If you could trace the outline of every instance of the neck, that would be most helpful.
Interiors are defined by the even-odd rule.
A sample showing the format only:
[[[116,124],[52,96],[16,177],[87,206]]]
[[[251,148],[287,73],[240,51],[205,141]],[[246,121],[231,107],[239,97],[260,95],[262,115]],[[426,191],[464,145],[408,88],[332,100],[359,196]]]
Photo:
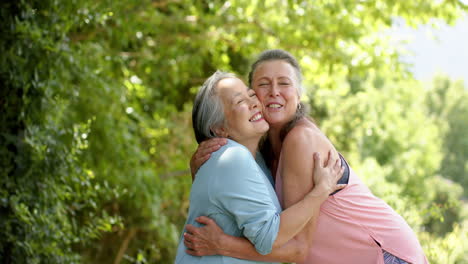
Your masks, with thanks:
[[[257,137],[259,138],[247,139],[240,141],[237,142],[241,144],[244,146],[250,151],[254,158],[256,157],[256,152],[257,154],[258,147],[261,137]]]
[[[281,127],[271,127],[268,134],[268,140],[270,141],[273,153],[274,153],[275,159],[279,158],[281,150],[282,144],[280,137]]]

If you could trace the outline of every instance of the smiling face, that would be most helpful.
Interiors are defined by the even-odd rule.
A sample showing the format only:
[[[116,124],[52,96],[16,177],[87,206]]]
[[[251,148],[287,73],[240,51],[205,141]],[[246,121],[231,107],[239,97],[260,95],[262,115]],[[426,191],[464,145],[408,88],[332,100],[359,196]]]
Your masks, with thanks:
[[[264,106],[264,114],[266,119],[272,128],[281,128],[294,117],[298,105],[300,101],[297,88],[299,84],[294,68],[288,63],[282,60],[272,60],[261,63],[255,70],[252,77],[252,87],[255,91],[260,101]]]
[[[219,81],[216,88],[217,94],[223,103],[224,109],[225,121],[223,126],[213,129],[218,136],[229,137],[241,144],[245,144],[246,142],[259,141],[262,136],[267,132],[269,128],[268,124],[263,117],[262,110],[262,106],[257,98],[255,91],[247,88],[247,87],[239,78],[226,78]]]

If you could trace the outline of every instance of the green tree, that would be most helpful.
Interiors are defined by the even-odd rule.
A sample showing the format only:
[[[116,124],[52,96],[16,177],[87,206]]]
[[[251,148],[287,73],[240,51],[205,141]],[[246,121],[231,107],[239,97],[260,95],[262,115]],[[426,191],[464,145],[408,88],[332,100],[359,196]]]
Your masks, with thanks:
[[[314,98],[314,107],[318,109],[317,113],[327,113],[326,119],[317,119],[318,123],[336,145],[338,150],[345,153],[353,167],[364,179],[374,194],[383,199],[405,218],[412,227],[417,232],[430,261],[434,263],[464,263],[466,259],[467,245],[455,241],[462,241],[467,234],[467,217],[466,203],[462,202],[463,187],[439,175],[446,154],[442,151],[445,147],[444,129],[440,126],[442,121],[431,118],[428,110],[426,96],[430,96],[433,91],[425,89],[421,84],[415,81],[383,81],[374,77],[366,81],[354,82],[350,84],[345,83],[338,90],[349,91],[341,96],[327,90],[313,90],[308,98]],[[353,93],[353,85],[359,92]],[[451,140],[463,140],[462,136]],[[437,247],[430,244],[436,242]]]
[[[465,193],[465,198],[468,190],[468,140],[466,136],[468,132],[468,91],[464,86],[462,81],[455,82],[443,76],[439,76],[434,79],[432,86],[427,94],[427,105],[430,113],[436,120],[443,131],[443,149],[444,157],[441,164],[439,173],[445,177],[459,183],[464,187]]]
[[[88,145],[85,134],[89,132],[89,120],[67,116],[70,103],[69,95],[77,92],[69,88],[73,86],[74,80],[67,79],[73,69],[66,42],[66,30],[74,21],[67,16],[77,10],[75,5],[60,6],[54,1],[41,1],[31,2],[20,1],[16,2],[1,2],[0,7],[0,15],[3,22],[1,26],[0,53],[1,110],[0,121],[0,158],[1,162],[0,205],[1,210],[0,231],[2,238],[0,245],[0,263],[78,263],[81,257],[72,248],[77,244],[86,245],[104,231],[110,231],[112,226],[119,219],[110,216],[96,207],[100,199],[113,196],[109,189],[98,189],[95,184],[94,175],[87,164],[79,161],[87,152]]]
[[[180,230],[185,220],[190,183],[188,159],[195,148],[190,121],[191,102],[198,86],[216,69],[234,71],[244,76],[254,55],[267,48],[284,48],[295,54],[303,65],[306,84],[315,90],[309,96],[315,116],[338,145],[364,173],[372,186],[419,230],[436,199],[421,188],[432,188],[429,184],[418,185],[426,172],[432,180],[442,155],[424,156],[421,152],[436,153],[440,146],[440,132],[420,108],[421,102],[410,89],[402,89],[392,81],[408,77],[404,64],[399,62],[399,52],[379,33],[389,27],[396,16],[415,26],[438,18],[452,24],[468,7],[459,1],[435,2],[418,1],[246,1],[161,1],[21,0],[0,3],[1,31],[0,48],[0,110],[1,213],[0,230],[0,261],[7,263],[165,263],[172,262]],[[387,189],[372,183],[372,174],[384,175]],[[453,231],[438,240],[442,246],[451,237],[460,238]],[[415,122],[421,122],[429,129],[422,131],[415,129]],[[351,114],[350,120],[337,117],[332,113]],[[425,247],[436,236],[428,231]],[[347,129],[353,129],[347,142]],[[453,258],[460,258],[460,249]],[[467,230],[460,224],[457,230]]]

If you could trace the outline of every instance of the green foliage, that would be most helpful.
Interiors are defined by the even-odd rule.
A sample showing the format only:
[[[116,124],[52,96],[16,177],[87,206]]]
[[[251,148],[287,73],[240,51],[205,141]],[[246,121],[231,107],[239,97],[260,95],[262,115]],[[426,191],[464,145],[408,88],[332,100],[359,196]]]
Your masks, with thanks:
[[[79,263],[79,255],[72,250],[75,244],[87,244],[91,240],[97,238],[103,232],[108,232],[118,219],[98,210],[97,205],[103,197],[113,197],[109,189],[96,190],[94,176],[85,162],[78,162],[86,152],[88,147],[85,139],[82,135],[89,130],[89,124],[86,120],[72,119],[67,114],[70,105],[65,97],[67,92],[62,84],[64,73],[59,70],[67,65],[66,30],[71,22],[67,16],[69,10],[60,7],[52,1],[29,2],[19,1],[15,3],[1,3],[2,28],[0,74],[2,86],[0,158],[2,163],[1,174],[1,216],[0,227],[2,239],[0,247],[0,259],[2,263]],[[71,5],[68,9],[73,10],[75,6]]]
[[[419,95],[425,92],[418,83],[409,81],[384,84],[379,88],[374,87],[375,82],[371,79],[361,84],[360,91],[354,94],[350,91],[339,98],[330,92],[318,90],[312,95],[318,102],[323,102],[324,106],[318,105],[317,108],[326,108],[329,116],[323,122],[323,128],[340,150],[359,155],[357,162],[370,158],[375,159],[379,165],[387,168],[385,178],[390,182],[402,184],[404,193],[416,197],[422,197],[425,192],[424,188],[420,188],[428,175],[434,174],[440,161],[441,157],[438,151],[441,145],[439,132],[435,124],[426,118],[424,98]],[[421,126],[425,129],[417,129]]]
[[[338,149],[345,153],[355,170],[359,172],[375,194],[385,200],[398,212],[403,216],[418,234],[431,262],[438,263],[463,263],[466,259],[467,245],[455,243],[466,237],[466,203],[462,202],[464,186],[462,181],[454,182],[440,176],[441,168],[459,168],[459,163],[444,165],[444,161],[451,151],[461,155],[466,150],[453,145],[462,145],[465,140],[464,136],[447,137],[451,130],[444,129],[453,119],[451,127],[463,127],[467,122],[451,117],[446,119],[434,118],[427,106],[429,98],[433,98],[433,91],[423,88],[419,83],[410,80],[400,81],[383,81],[377,76],[366,80],[349,84],[345,83],[336,89],[344,92],[339,96],[334,92],[323,90],[313,90],[309,96],[315,102],[316,113],[326,113],[325,117],[316,120]],[[457,97],[464,97],[467,92],[463,87],[458,90]],[[449,93],[450,86],[442,86],[440,93]],[[456,101],[455,105],[467,105],[466,101]],[[464,180],[464,174],[453,174]],[[353,93],[352,85],[359,91]],[[437,246],[430,244],[435,239]],[[439,108],[447,112],[444,105]],[[449,245],[454,247],[448,252]],[[440,80],[436,79],[434,83],[438,84]],[[453,111],[449,108],[448,114]]]
[[[340,151],[344,152],[375,193],[383,198],[408,220],[418,234],[432,263],[461,263],[467,259],[467,245],[453,241],[466,239],[466,209],[461,201],[462,187],[466,188],[466,115],[467,111],[466,88],[438,79],[434,88],[425,91],[419,83],[409,80],[404,64],[399,62],[399,53],[380,32],[389,27],[395,17],[402,17],[412,26],[438,19],[452,23],[467,7],[458,1],[439,2],[415,1],[220,1],[161,1],[21,0],[0,3],[1,32],[0,47],[0,175],[0,263],[168,263],[173,261],[180,230],[185,220],[191,183],[187,162],[195,147],[190,118],[191,102],[198,86],[216,69],[234,71],[245,77],[254,54],[268,48],[284,48],[297,55],[303,67],[309,93],[303,99],[312,105],[313,115]]]
[[[468,139],[466,136],[468,133],[468,92],[461,81],[455,82],[450,81],[447,77],[439,76],[434,79],[433,85],[430,89],[427,96],[427,106],[430,113],[440,127],[443,132],[443,136],[445,144],[442,149],[444,156],[440,168],[439,173],[445,177],[459,183],[464,187],[465,195],[468,190]]]

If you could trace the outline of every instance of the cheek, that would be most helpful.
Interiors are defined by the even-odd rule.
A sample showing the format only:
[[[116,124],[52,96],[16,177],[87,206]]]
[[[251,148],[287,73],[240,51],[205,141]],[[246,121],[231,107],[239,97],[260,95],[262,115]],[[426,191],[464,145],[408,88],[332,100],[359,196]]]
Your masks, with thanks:
[[[244,105],[240,106],[239,106],[235,108],[234,108],[231,114],[232,114],[232,120],[235,120],[235,122],[241,122],[245,120],[248,113],[248,110],[246,106]]]
[[[237,121],[238,115],[235,108],[230,108],[225,115],[225,120],[229,127],[232,127]]]
[[[295,101],[299,102],[299,99],[297,91],[295,88],[291,88],[293,89],[287,89],[287,91],[285,91],[285,96],[291,101]]]
[[[265,90],[261,89],[257,89],[256,92],[257,97],[259,101],[263,103],[263,101],[266,96],[267,92]]]

